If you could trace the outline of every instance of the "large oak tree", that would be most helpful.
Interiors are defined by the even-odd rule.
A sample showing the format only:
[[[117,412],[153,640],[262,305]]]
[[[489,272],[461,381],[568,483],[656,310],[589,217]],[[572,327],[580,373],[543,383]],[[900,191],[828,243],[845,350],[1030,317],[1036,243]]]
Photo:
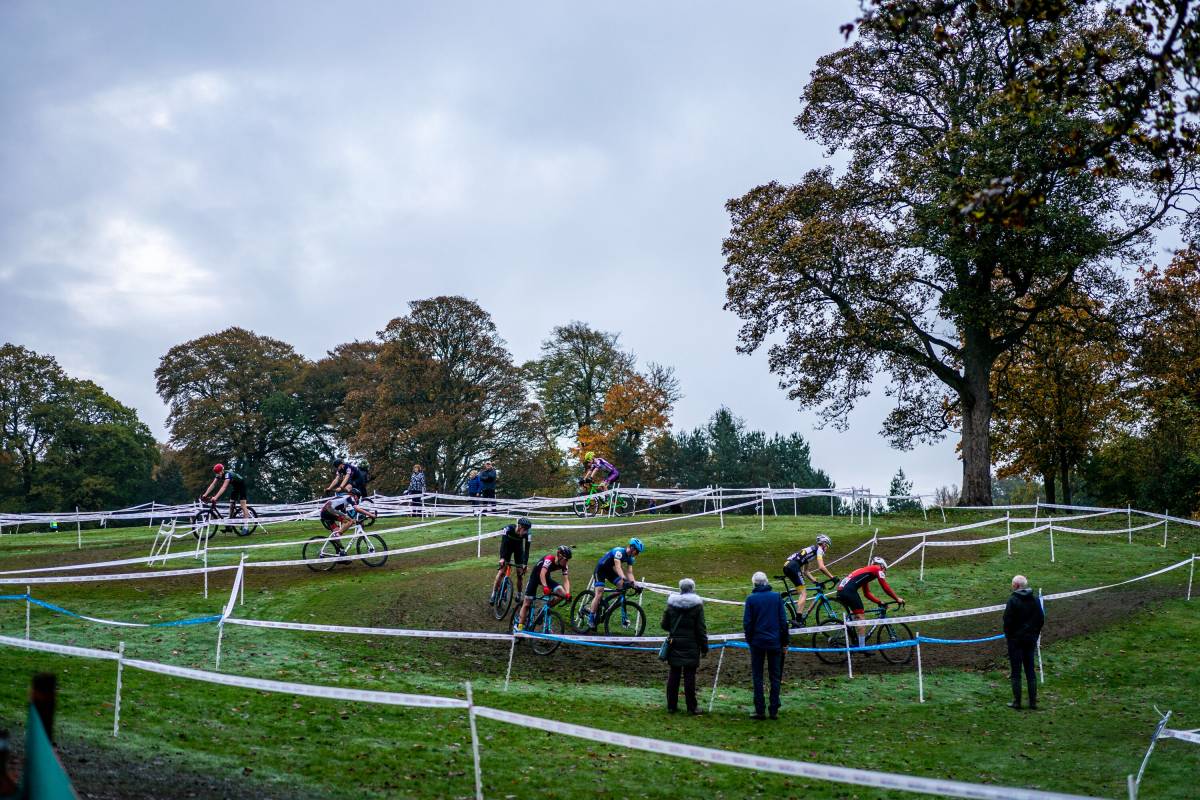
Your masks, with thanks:
[[[1060,158],[1060,142],[1096,137],[1116,115],[1100,106],[1100,85],[1137,67],[1139,32],[1081,7],[1052,21],[1031,22],[1016,35],[1003,16],[980,6],[967,11],[953,6],[897,28],[877,18],[863,21],[857,42],[818,61],[796,123],[801,132],[848,159],[839,176],[830,167],[809,172],[796,186],[769,182],[728,203],[733,228],[725,242],[728,307],[744,319],[739,349],[749,353],[769,342],[769,364],[793,399],[821,410],[823,420],[840,425],[880,372],[888,376],[896,405],[883,430],[896,447],[936,439],[960,425],[964,504],[991,503],[991,380],[995,364],[1073,296],[1107,299],[1123,289],[1113,265],[1138,254],[1154,228],[1170,218],[1181,196],[1194,187],[1194,164],[1187,156],[1169,157],[1170,170],[1150,142],[1128,139],[1115,143],[1109,158],[1077,165]],[[1027,103],[1012,104],[1008,90],[1029,69],[1031,58],[1063,58],[1087,35],[1109,42],[1109,61],[1068,96],[1045,96],[1036,111]],[[1015,173],[1038,200],[1016,219],[964,207],[962,198],[986,193]]]

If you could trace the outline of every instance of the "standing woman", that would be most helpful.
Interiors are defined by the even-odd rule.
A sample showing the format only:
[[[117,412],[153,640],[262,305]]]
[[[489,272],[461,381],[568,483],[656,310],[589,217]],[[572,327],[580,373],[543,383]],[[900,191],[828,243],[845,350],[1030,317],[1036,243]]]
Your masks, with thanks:
[[[702,599],[695,592],[695,583],[691,578],[685,578],[679,583],[680,592],[669,596],[661,625],[669,637],[667,659],[670,669],[666,686],[667,710],[671,713],[677,712],[679,686],[682,677],[687,712],[692,715],[702,714],[698,707],[696,691],[696,673],[701,657],[708,653],[708,639]]]

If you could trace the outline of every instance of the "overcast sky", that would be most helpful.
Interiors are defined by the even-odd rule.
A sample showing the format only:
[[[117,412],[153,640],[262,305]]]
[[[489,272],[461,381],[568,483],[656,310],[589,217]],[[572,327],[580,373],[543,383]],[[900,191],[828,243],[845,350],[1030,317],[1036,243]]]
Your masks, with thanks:
[[[850,432],[814,431],[814,417],[789,403],[761,357],[735,353],[738,319],[724,310],[721,240],[729,228],[724,202],[767,180],[795,181],[824,157],[791,126],[814,59],[843,45],[838,29],[858,8],[852,0],[769,3],[287,3],[35,2],[0,3],[0,338],[54,355],[71,375],[91,378],[138,412],[163,439],[165,408],[154,392],[153,370],[169,346],[236,324],[286,341],[314,360],[338,343],[372,336],[415,299],[448,293],[472,297],[491,313],[518,362],[534,356],[550,328],[577,319],[613,332],[642,359],[675,365],[685,394],[673,417],[677,427],[699,426],[723,403],[759,430],[802,433],[813,443],[813,461],[839,483],[883,490],[901,465],[923,491],[961,480],[952,441],[906,453],[890,450],[876,433],[889,404],[880,391],[854,412]]]

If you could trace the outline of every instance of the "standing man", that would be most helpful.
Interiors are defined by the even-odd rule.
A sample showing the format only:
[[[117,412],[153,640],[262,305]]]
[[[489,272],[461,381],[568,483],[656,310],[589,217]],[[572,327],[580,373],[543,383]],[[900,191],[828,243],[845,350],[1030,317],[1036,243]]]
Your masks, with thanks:
[[[484,506],[494,508],[496,495],[497,475],[493,462],[488,461],[483,464],[483,470],[479,473],[479,477],[481,489],[481,497],[485,499]]]
[[[1017,574],[1012,580],[1012,591],[1003,616],[1003,626],[1010,661],[1013,701],[1009,707],[1017,710],[1021,709],[1021,672],[1024,668],[1028,691],[1028,709],[1037,709],[1037,683],[1034,664],[1034,658],[1041,630],[1044,624],[1044,613],[1039,600],[1028,586],[1027,577]]]
[[[766,574],[760,571],[752,576],[753,590],[744,603],[743,628],[750,651],[755,710],[752,719],[758,720],[777,719],[781,692],[783,653],[791,640],[782,597],[770,587]],[[763,672],[764,661],[768,669],[770,681],[770,701],[768,706],[764,699]]]
[[[478,505],[479,499],[482,489],[478,470],[472,469],[469,474],[466,486],[467,495],[471,500],[472,505]]]

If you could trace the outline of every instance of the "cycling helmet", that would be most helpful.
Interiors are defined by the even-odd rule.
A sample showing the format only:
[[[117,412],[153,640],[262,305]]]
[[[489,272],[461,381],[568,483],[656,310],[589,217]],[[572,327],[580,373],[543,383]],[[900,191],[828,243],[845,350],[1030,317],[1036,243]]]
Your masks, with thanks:
[[[532,528],[532,522],[526,517],[522,517],[517,520],[517,526],[521,528],[530,529]]]
[[[639,554],[644,552],[644,544],[640,539],[635,537],[630,539],[628,545],[630,548],[634,548]]]
[[[572,559],[573,553],[572,548],[567,545],[560,545],[557,549],[557,554],[568,560]]]
[[[821,546],[828,547],[831,545],[831,540],[829,536],[822,534],[816,537],[816,544]]]
[[[887,570],[888,566],[887,562],[881,557],[874,557],[870,563],[875,566],[879,566],[883,570]]]
[[[584,462],[590,462],[595,459],[596,455],[593,451],[587,451],[584,455]]]
[[[217,474],[223,473],[225,468],[223,464],[218,463],[213,466],[213,472]]]

